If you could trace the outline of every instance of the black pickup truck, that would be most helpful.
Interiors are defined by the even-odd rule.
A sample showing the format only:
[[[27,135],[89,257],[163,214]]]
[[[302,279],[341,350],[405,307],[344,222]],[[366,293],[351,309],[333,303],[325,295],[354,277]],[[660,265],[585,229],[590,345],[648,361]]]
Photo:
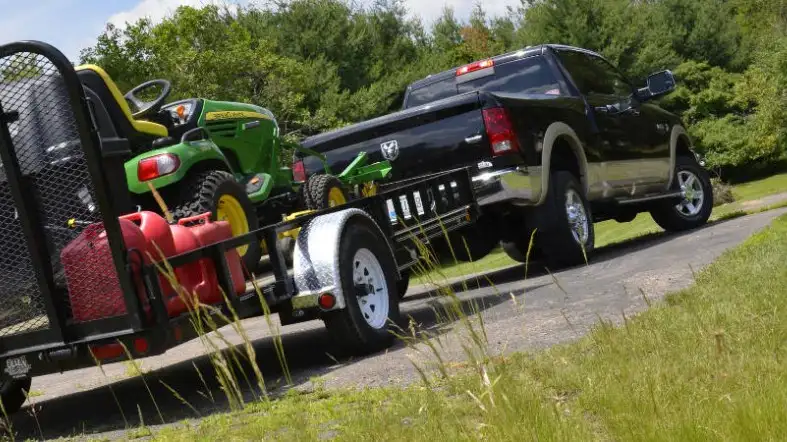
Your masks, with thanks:
[[[482,221],[460,233],[466,242],[453,249],[459,259],[477,260],[501,243],[509,256],[520,261],[526,260],[532,235],[535,244],[529,259],[540,256],[550,266],[576,265],[585,261],[594,247],[594,222],[612,219],[628,223],[640,212],[650,212],[655,221],[667,231],[697,228],[707,222],[713,207],[712,185],[700,158],[693,152],[691,141],[679,118],[651,102],[675,89],[675,80],[670,70],[649,75],[646,87],[637,88],[599,53],[563,45],[538,45],[429,76],[408,86],[401,111],[305,139],[302,146],[326,155],[330,168],[341,171],[363,149],[373,161],[387,159],[393,163],[393,180],[404,180],[471,165],[476,193],[483,209]],[[324,169],[319,160],[295,157],[296,165],[310,175]]]

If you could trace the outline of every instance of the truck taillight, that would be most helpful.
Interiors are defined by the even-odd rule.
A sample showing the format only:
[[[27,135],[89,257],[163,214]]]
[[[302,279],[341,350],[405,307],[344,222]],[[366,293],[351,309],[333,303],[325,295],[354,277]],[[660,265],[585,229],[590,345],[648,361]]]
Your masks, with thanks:
[[[498,156],[519,151],[519,143],[510,118],[508,112],[503,108],[491,108],[483,110],[483,114],[487,136],[490,142],[493,156]]]
[[[139,182],[145,182],[167,175],[174,173],[180,166],[180,159],[174,154],[167,153],[165,154],[161,154],[139,160],[137,172]]]
[[[299,160],[294,162],[292,166],[293,178],[295,182],[305,182],[307,178],[306,176],[304,164],[302,160]]]

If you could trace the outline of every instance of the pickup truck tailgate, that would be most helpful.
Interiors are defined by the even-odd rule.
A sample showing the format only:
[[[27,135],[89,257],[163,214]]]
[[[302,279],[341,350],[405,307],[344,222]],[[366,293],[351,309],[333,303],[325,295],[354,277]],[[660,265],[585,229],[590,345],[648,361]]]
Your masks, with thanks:
[[[471,92],[435,103],[402,111],[306,139],[301,145],[328,156],[331,169],[336,173],[342,170],[362,151],[367,152],[371,161],[390,160],[394,166],[392,179],[397,180],[421,176],[430,173],[477,164],[478,160],[491,154],[486,135],[480,100],[478,92]],[[323,168],[319,158],[304,158],[304,164],[307,174],[320,172]]]

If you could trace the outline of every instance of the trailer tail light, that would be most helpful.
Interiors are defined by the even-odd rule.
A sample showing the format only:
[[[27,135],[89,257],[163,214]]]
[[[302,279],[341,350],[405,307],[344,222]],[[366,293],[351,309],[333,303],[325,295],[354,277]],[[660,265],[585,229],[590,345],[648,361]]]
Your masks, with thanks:
[[[479,61],[464,66],[456,70],[456,76],[460,76],[468,74],[477,71],[489,68],[494,67],[494,60],[490,59]]]
[[[318,298],[318,303],[321,309],[326,311],[330,310],[334,308],[336,304],[336,300],[335,296],[331,293],[322,293]]]
[[[146,158],[139,161],[138,166],[138,180],[142,182],[148,181],[174,173],[180,166],[180,159],[174,154],[167,153]]]
[[[294,162],[292,166],[293,178],[295,182],[305,182],[307,178],[306,177],[304,162],[301,160],[299,160]]]
[[[519,143],[508,112],[503,108],[492,108],[483,110],[483,115],[487,134],[491,147],[493,156],[498,156],[519,151]]]

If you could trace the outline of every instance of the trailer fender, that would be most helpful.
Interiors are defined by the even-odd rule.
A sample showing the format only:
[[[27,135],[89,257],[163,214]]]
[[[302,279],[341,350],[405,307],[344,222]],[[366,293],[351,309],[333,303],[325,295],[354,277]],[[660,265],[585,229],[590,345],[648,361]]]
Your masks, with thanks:
[[[330,310],[341,310],[347,307],[344,295],[341,290],[342,282],[340,273],[339,252],[344,232],[348,224],[356,222],[365,223],[378,233],[381,241],[386,242],[395,264],[395,255],[391,244],[378,225],[367,212],[354,208],[347,209],[316,217],[303,225],[297,237],[293,260],[294,280],[297,294],[293,301],[293,305],[304,306],[317,306],[317,297],[324,293],[333,293],[336,299],[335,306]]]

